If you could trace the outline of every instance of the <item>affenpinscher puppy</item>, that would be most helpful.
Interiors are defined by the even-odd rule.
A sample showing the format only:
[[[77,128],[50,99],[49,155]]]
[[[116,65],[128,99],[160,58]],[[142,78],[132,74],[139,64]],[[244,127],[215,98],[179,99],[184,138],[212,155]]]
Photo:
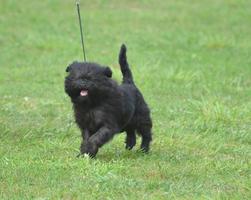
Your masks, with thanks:
[[[81,131],[83,140],[80,149],[80,155],[85,153],[94,158],[99,148],[113,138],[114,134],[126,131],[126,149],[132,149],[136,143],[136,132],[142,137],[141,150],[145,152],[149,152],[149,145],[152,139],[152,132],[151,134],[152,123],[150,115],[150,111],[141,93],[134,83],[131,71],[127,62],[126,51],[126,46],[122,44],[119,56],[119,62],[123,78],[122,84],[118,85],[115,81],[111,79],[112,75],[112,70],[108,67],[100,66],[99,64],[87,62],[75,62],[68,66],[66,70],[69,74],[65,79],[65,91],[70,97],[72,102],[75,115],[75,120]]]

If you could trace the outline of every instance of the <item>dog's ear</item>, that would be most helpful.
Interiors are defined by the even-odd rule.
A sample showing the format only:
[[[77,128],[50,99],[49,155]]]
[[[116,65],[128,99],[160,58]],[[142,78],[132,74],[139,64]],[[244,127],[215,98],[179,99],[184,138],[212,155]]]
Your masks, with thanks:
[[[66,72],[70,72],[71,68],[71,65],[69,65],[68,67],[67,65]]]
[[[103,72],[105,76],[108,76],[106,77],[111,78],[112,76],[112,72],[110,68],[109,67],[105,67]]]
[[[66,71],[66,72],[70,72],[72,70],[72,66],[77,62],[73,62],[73,63],[67,66]]]
[[[72,69],[72,67],[73,69],[75,65],[78,65],[78,63],[79,62],[75,61],[74,62],[68,65],[66,69],[66,72],[70,72]]]

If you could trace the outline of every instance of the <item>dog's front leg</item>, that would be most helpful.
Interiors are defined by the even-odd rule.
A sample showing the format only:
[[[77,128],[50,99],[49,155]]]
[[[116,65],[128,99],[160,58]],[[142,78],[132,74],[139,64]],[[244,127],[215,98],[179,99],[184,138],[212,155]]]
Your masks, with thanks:
[[[80,153],[76,156],[78,157],[82,155],[87,152],[87,143],[89,139],[90,135],[90,133],[88,129],[83,129],[82,131],[81,129],[82,136],[82,140],[80,148]]]
[[[96,153],[97,155],[98,150],[101,146],[107,142],[112,139],[113,135],[116,133],[115,130],[110,129],[106,127],[101,127],[97,132],[90,137],[87,143],[87,152],[91,157],[95,157]]]

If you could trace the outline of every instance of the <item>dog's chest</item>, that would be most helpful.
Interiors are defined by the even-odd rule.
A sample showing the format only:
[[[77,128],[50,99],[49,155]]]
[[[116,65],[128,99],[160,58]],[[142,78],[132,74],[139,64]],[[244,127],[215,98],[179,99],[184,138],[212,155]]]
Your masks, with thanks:
[[[75,115],[76,119],[76,121],[79,127],[83,129],[88,129],[89,131],[94,133],[95,132],[101,127],[104,121],[104,114],[102,111],[96,110],[91,110],[87,111],[76,111]]]

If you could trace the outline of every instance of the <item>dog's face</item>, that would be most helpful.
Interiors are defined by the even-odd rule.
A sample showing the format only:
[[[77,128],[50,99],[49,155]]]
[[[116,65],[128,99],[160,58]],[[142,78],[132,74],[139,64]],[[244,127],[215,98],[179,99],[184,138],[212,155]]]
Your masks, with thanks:
[[[110,78],[112,77],[112,70],[108,67],[103,67],[97,64],[93,63],[86,63],[74,62],[66,68],[66,72],[69,72],[68,76],[66,76],[65,81],[65,91],[70,97],[73,103],[78,104],[88,104],[97,100],[101,97],[105,97],[107,91],[111,86],[112,82]]]

